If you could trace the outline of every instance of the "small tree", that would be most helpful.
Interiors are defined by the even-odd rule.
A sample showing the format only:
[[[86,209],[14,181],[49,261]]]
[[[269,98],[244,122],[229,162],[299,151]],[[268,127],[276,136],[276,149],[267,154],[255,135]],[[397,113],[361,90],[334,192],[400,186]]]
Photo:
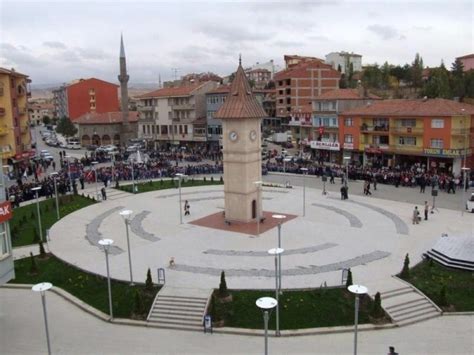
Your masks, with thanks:
[[[46,254],[43,243],[40,239],[39,244],[39,254],[41,258],[43,258],[47,255]]]
[[[218,295],[219,293],[219,297],[224,298],[229,296],[229,292],[228,291],[226,282],[225,277],[225,273],[223,270],[221,273],[219,289]]]
[[[373,318],[380,318],[382,317],[384,313],[381,304],[381,297],[380,292],[377,292],[375,295],[370,314]]]
[[[65,136],[66,137],[70,137],[74,136],[77,132],[78,131],[77,129],[68,117],[64,117],[60,119],[56,128],[57,133],[59,133]]]
[[[38,233],[38,229],[36,227],[36,225],[33,231],[33,241],[34,243],[38,243],[40,240]]]
[[[352,285],[353,285],[353,281],[351,269],[349,268],[348,270],[346,284],[346,288]]]
[[[48,115],[44,115],[42,119],[42,120],[44,124],[45,125],[49,125],[51,123],[51,119]]]
[[[149,291],[153,291],[153,283],[152,279],[151,272],[150,268],[148,268],[146,279],[145,288]]]
[[[141,292],[137,289],[135,292],[134,299],[133,308],[133,312],[136,316],[140,316],[143,314],[144,310],[144,306]]]
[[[400,277],[403,279],[409,279],[410,275],[409,268],[410,259],[409,261],[409,254],[407,253],[405,257],[404,264],[402,270],[400,274]]]
[[[443,285],[440,291],[439,296],[439,305],[442,307],[447,307],[449,304],[447,298],[446,291],[446,287],[447,286]]]
[[[34,275],[38,274],[39,271],[37,266],[36,261],[34,257],[32,252],[30,252],[30,259],[31,263],[30,270],[30,274]]]

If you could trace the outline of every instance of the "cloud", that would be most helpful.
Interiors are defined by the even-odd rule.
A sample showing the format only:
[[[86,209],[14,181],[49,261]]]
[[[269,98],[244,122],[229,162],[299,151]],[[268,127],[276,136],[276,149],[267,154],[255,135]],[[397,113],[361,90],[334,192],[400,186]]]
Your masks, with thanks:
[[[260,32],[256,30],[252,31],[242,26],[236,26],[213,23],[208,23],[203,25],[196,28],[197,32],[201,33],[207,36],[226,42],[258,41],[264,41],[270,39],[274,36],[273,32],[266,31],[264,32]]]
[[[395,38],[399,35],[397,30],[393,27],[385,25],[375,24],[367,27],[368,30],[381,37],[382,39],[387,40]]]
[[[310,35],[306,37],[306,38],[313,41],[325,41],[323,42],[329,41],[329,38],[327,36],[321,35]]]
[[[43,46],[51,48],[60,49],[66,49],[67,47],[64,43],[57,41],[45,41],[44,43],[43,41]]]
[[[2,59],[0,63],[5,66],[11,67],[15,67],[18,71],[23,71],[27,74],[25,70],[29,69],[31,67],[41,67],[48,63],[40,58],[29,53],[27,48],[22,46],[17,47],[9,43],[2,43],[0,46],[0,53],[2,53]]]
[[[103,60],[110,57],[109,55],[105,53],[102,49],[92,48],[86,48],[76,47],[75,49],[78,55],[83,59],[99,60]]]
[[[301,47],[305,45],[305,43],[301,41],[294,41],[282,40],[278,40],[272,43],[274,45],[282,47]]]
[[[428,32],[432,30],[434,28],[431,26],[412,26],[412,29],[419,31],[423,31]]]

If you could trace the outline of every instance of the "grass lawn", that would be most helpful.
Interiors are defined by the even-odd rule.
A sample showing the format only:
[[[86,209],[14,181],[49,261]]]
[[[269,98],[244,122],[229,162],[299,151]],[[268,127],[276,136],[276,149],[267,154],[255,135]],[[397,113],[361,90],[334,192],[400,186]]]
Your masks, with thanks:
[[[406,281],[411,283],[425,294],[442,309],[446,311],[474,311],[474,273],[469,271],[450,268],[445,267],[437,262],[423,261],[410,270],[410,277]],[[446,297],[448,305],[443,305],[440,293],[442,285],[446,285]]]
[[[15,261],[15,279],[9,283],[34,284],[41,282],[50,282],[55,286],[63,289],[95,308],[107,314],[109,313],[107,280],[106,278],[84,272],[63,262],[50,254],[48,259],[43,259],[35,257],[39,273],[34,275],[30,274],[31,266],[31,258],[26,258]],[[114,317],[123,318],[145,319],[151,306],[155,296],[159,288],[155,287],[153,291],[145,291],[145,286],[137,285],[130,287],[129,284],[112,280],[112,293]],[[140,290],[142,305],[138,316],[134,312],[134,306],[136,295],[136,290]],[[105,267],[105,256],[104,258],[104,269]]]
[[[300,291],[285,291],[280,297],[280,329],[296,329],[350,325],[354,325],[354,296],[344,288],[329,288]],[[275,293],[271,291],[245,290],[229,290],[233,298],[232,302],[222,304],[217,298],[213,303],[216,308],[212,318],[218,321],[223,319],[225,327],[232,327],[258,329],[263,329],[263,318],[261,310],[254,304],[259,297],[275,297]],[[372,301],[369,296],[361,297],[359,316],[359,324],[370,323],[369,311]],[[269,324],[269,329],[275,329],[275,313],[273,310]]]
[[[10,223],[10,228],[12,239],[12,243],[13,247],[22,246],[37,243],[35,240],[35,233],[39,237],[37,219],[37,205],[34,203],[13,210],[13,217]],[[93,200],[77,195],[65,195],[59,197],[60,218],[77,210],[95,203]],[[40,202],[41,219],[43,234],[43,240],[46,240],[46,229],[49,229],[57,221],[56,208],[56,202],[54,198]]]
[[[166,189],[174,188],[178,188],[178,180],[177,179],[173,180],[165,180],[141,182],[135,184],[138,189],[137,193],[141,193],[159,190]],[[181,186],[184,187],[198,186],[215,185],[221,185],[224,183],[217,179],[209,179],[209,178],[201,180],[201,179],[188,178],[188,181],[182,181]],[[132,184],[129,185],[124,185],[119,187],[120,190],[132,193]]]

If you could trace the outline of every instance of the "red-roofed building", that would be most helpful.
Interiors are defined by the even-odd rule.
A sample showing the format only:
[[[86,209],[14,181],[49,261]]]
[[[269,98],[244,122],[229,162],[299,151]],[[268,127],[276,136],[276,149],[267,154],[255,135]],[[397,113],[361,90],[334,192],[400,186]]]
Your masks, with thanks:
[[[443,99],[421,99],[419,100],[387,100],[375,101],[360,107],[346,110],[339,115],[339,141],[343,143],[344,154],[363,164],[386,166],[410,166],[414,163],[419,163],[430,169],[434,169],[459,174],[464,163],[464,157],[467,156],[466,165],[472,169],[474,165],[474,160],[472,155],[474,118],[474,106],[456,101]]]
[[[463,65],[463,69],[465,72],[474,69],[474,54],[470,54],[464,56],[458,57],[455,59],[459,59]]]
[[[138,110],[140,113],[138,132],[139,137],[146,139],[150,142],[161,145],[189,146],[199,144],[206,144],[207,139],[206,116],[206,93],[216,88],[218,83],[214,81],[200,83],[159,89],[137,97],[139,101]]]
[[[77,118],[86,113],[91,112],[101,113],[118,111],[120,107],[118,97],[118,85],[94,78],[88,79],[80,79],[69,84],[66,84],[53,91],[53,100],[55,107],[55,116],[59,118],[69,117],[73,123]]]
[[[121,111],[115,111],[117,112],[97,113],[87,113],[77,118],[74,122],[78,129],[78,137],[80,138],[82,146],[86,147],[91,144],[99,146],[113,144],[118,146],[125,143],[121,136],[122,130],[123,116]],[[130,111],[128,116],[131,132],[137,132],[137,126],[139,118],[139,113],[136,111]]]

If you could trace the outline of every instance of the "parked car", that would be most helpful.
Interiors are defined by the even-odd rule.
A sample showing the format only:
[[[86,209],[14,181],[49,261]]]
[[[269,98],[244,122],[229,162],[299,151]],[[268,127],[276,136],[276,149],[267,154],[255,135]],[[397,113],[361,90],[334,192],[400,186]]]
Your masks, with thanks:
[[[40,157],[42,157],[46,155],[50,155],[50,154],[48,150],[41,150],[40,153]]]
[[[87,146],[86,149],[90,151],[94,151],[98,149],[98,146],[93,144],[91,144]]]
[[[467,202],[466,203],[466,208],[469,212],[474,213],[474,193],[471,193],[471,195]]]

